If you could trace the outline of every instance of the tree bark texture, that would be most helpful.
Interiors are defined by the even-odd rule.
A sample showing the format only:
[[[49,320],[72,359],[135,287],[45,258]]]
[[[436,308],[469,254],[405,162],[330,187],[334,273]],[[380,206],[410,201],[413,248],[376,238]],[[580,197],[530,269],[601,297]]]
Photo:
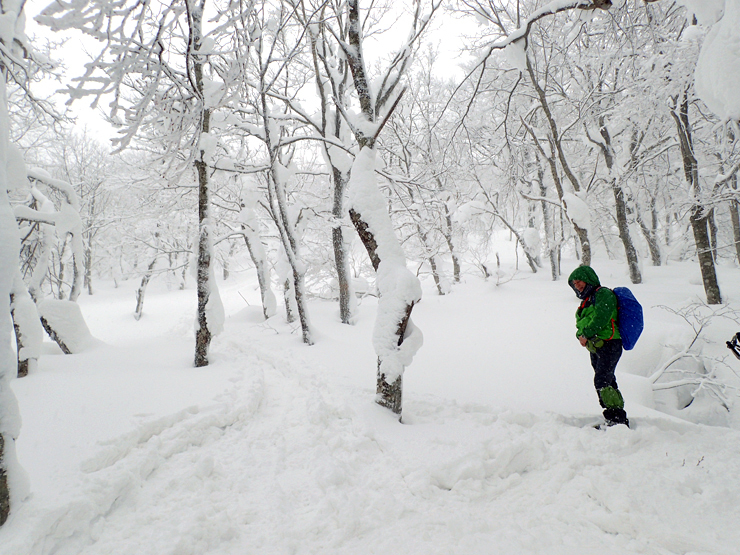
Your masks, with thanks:
[[[212,261],[210,230],[210,198],[208,168],[204,159],[205,153],[198,145],[194,163],[198,181],[198,208],[199,228],[197,254],[197,308],[194,365],[200,367],[209,365],[208,356],[212,335],[207,319],[207,307],[210,296],[211,265]],[[196,54],[202,46],[202,19],[205,0],[201,0],[197,3],[187,0],[190,16],[189,23],[192,40],[192,49],[189,53],[192,61],[192,74],[195,80],[195,92],[199,99],[202,112],[199,132],[199,136],[210,132],[211,109],[205,108],[205,89],[203,71],[203,58]]]
[[[401,420],[402,410],[403,376],[399,375],[392,383],[388,383],[386,375],[381,370],[381,361],[379,358],[377,367],[376,398],[376,402],[399,416],[399,421]],[[408,323],[415,303],[411,303],[407,308],[404,316],[399,323],[397,333],[398,340],[397,345],[400,346],[403,341]]]
[[[441,296],[445,295],[445,291],[443,289],[441,283],[441,279],[437,267],[435,256],[431,255],[428,259],[431,268],[433,279],[439,295]]]
[[[558,253],[560,249],[560,243],[555,236],[555,224],[551,216],[548,204],[545,200],[547,193],[547,189],[544,183],[544,171],[540,168],[538,163],[538,180],[540,189],[539,194],[542,200],[540,201],[543,217],[543,225],[545,233],[546,245],[550,265],[552,281],[557,281],[560,276],[559,258]]]
[[[92,277],[92,248],[89,244],[84,251],[84,287],[88,290],[88,295],[93,296]]]
[[[740,265],[740,204],[737,200],[732,200],[729,207],[733,230],[733,237],[737,260]]]
[[[638,284],[642,282],[638,256],[632,240],[627,219],[627,210],[622,187],[617,181],[616,177],[611,177],[611,187],[613,192],[615,203],[616,218],[619,236],[623,245],[629,270],[630,279],[633,284]],[[602,117],[600,123],[600,133],[604,142],[597,143],[600,147],[605,160],[606,166],[610,173],[613,171],[614,161],[614,153],[611,141],[611,137]]]
[[[292,323],[296,321],[295,313],[297,309],[294,305],[296,304],[296,301],[291,278],[286,278],[283,285],[283,294],[286,313],[286,319],[287,323]]]
[[[335,219],[335,226],[332,230],[332,240],[338,285],[340,315],[341,323],[350,324],[352,320],[352,291],[348,257],[341,221],[346,217],[344,201],[348,176],[338,168],[332,167],[334,186],[334,197],[332,213]]]
[[[616,217],[619,236],[622,242],[624,248],[628,266],[631,283],[636,284],[642,283],[641,273],[639,267],[639,259],[630,234],[627,219],[627,211],[622,188],[613,179],[612,184],[612,189],[615,201]]]
[[[685,177],[687,183],[694,200],[694,204],[691,210],[690,221],[695,242],[703,283],[708,304],[721,304],[721,294],[717,278],[708,229],[708,213],[700,201],[701,189],[699,180],[698,163],[694,154],[689,115],[689,107],[688,92],[684,90],[682,102],[670,110],[676,124]]]
[[[21,357],[21,353],[24,347],[24,333],[15,317],[15,312],[14,307],[15,295],[11,292],[10,299],[10,303],[11,309],[10,313],[15,333],[17,352],[17,377],[19,378],[27,376],[29,372],[29,368],[31,360],[27,358],[22,360]]]
[[[10,495],[4,456],[5,448],[5,440],[2,433],[0,433],[0,526],[2,526],[7,520],[10,510]]]
[[[61,338],[44,317],[41,317],[40,320],[43,327],[46,332],[52,340],[56,342],[64,354],[72,354],[71,350],[69,349]]]
[[[445,239],[451,254],[453,269],[453,279],[455,283],[460,283],[460,278],[461,268],[457,250],[454,245],[453,236],[453,227],[451,215],[449,211],[449,207],[445,203],[445,216],[446,228],[444,234]]]
[[[205,164],[201,159],[195,162],[199,180],[199,233],[197,267],[197,323],[194,366],[199,367],[208,366],[208,353],[212,336],[208,326],[207,317],[207,306],[210,295],[210,273],[211,259],[208,215],[209,211],[209,195],[207,169]]]
[[[376,402],[399,416],[399,421],[402,413],[402,374],[390,384],[387,380],[386,376],[381,370],[381,359],[379,358],[377,363]],[[377,253],[377,243],[367,224],[356,210],[350,208],[350,217],[377,273],[381,261]],[[397,333],[397,345],[400,346],[403,342],[404,335],[415,303],[411,303],[406,309],[403,317],[398,324]]]
[[[146,289],[153,273],[154,266],[156,265],[157,257],[155,256],[147,268],[146,272],[142,278],[140,285],[136,293],[136,302],[137,300],[134,316],[135,320],[140,320],[143,310],[143,306]]]

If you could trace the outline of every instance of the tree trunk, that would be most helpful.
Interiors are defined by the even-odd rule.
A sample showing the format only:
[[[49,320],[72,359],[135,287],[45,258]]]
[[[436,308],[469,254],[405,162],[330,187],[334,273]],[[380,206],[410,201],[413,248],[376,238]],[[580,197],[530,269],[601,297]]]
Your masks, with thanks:
[[[209,190],[206,163],[202,160],[196,160],[195,165],[198,173],[199,193],[198,199],[199,215],[199,233],[197,267],[197,322],[194,365],[200,367],[208,365],[208,352],[212,338],[207,319],[207,307],[210,295],[210,267],[212,262],[210,244],[210,230],[208,217],[209,213]],[[207,127],[208,111],[205,111],[203,127]]]
[[[208,168],[204,157],[206,153],[200,149],[195,158],[194,164],[198,179],[198,218],[199,224],[197,266],[197,306],[194,365],[200,367],[209,365],[208,356],[212,336],[207,317],[207,308],[211,292],[211,268],[212,260],[209,213],[210,209]],[[191,32],[193,33],[194,50],[199,51],[202,39],[202,5],[197,9],[192,10]],[[193,56],[193,72],[195,76],[197,93],[203,98],[204,91],[203,76],[203,66],[198,56]],[[203,108],[200,126],[200,134],[207,134],[210,130],[210,109]]]
[[[740,264],[740,197],[738,196],[738,182],[737,171],[730,178],[729,182],[731,190],[735,193],[735,198],[731,199],[728,206],[732,223],[733,235],[733,240],[738,264]]]
[[[61,338],[51,326],[47,320],[43,316],[39,318],[44,329],[51,339],[56,342],[64,354],[72,354],[72,352],[67,346]]]
[[[627,219],[627,212],[622,188],[613,179],[612,184],[612,189],[615,199],[616,217],[619,235],[624,247],[626,257],[628,265],[631,283],[636,284],[642,283],[641,273],[639,267],[639,259],[630,234]]]
[[[431,269],[433,278],[439,295],[441,296],[445,295],[445,291],[443,290],[439,273],[437,267],[434,255],[431,255],[428,259]]]
[[[244,239],[256,270],[260,289],[261,299],[263,310],[263,314],[266,320],[273,316],[276,312],[276,302],[274,294],[271,289],[269,270],[264,249],[257,231],[255,222],[249,221],[242,224],[242,229],[244,232]]]
[[[0,432],[0,526],[2,526],[6,521],[9,515],[10,509],[10,495],[4,457],[5,450],[4,445],[4,435]]]
[[[185,257],[185,261],[183,265],[181,273],[181,277],[179,286],[179,290],[184,290],[186,286],[187,279],[189,268],[190,261],[190,257],[186,255]]]
[[[714,207],[708,211],[707,220],[708,229],[711,248],[711,253],[715,263],[718,261],[718,229],[716,223],[715,212]]]
[[[358,0],[348,0],[348,45],[343,47],[349,66],[362,115],[368,126],[358,126],[353,130],[360,149],[353,163],[350,182],[350,218],[364,245],[378,277],[379,304],[375,330],[382,329],[383,337],[375,336],[374,345],[378,357],[376,389],[376,403],[389,409],[401,419],[403,371],[411,356],[421,344],[421,333],[414,327],[409,328],[411,313],[414,305],[421,297],[420,281],[406,268],[405,254],[397,238],[388,211],[381,209],[386,203],[375,182],[375,142],[387,118],[392,114],[397,102],[387,110],[383,123],[377,121],[383,102],[389,98],[390,91],[386,91],[384,100],[375,98],[368,84],[363,51],[362,25]],[[405,341],[409,351],[402,359],[399,354]],[[396,70],[398,78],[404,74],[405,61]],[[385,334],[392,321],[395,325],[395,334]],[[409,341],[407,330],[414,334],[414,341]],[[375,238],[374,229],[380,236]]]
[[[555,237],[555,225],[551,217],[548,204],[544,199],[546,198],[547,190],[543,182],[544,172],[538,168],[538,180],[540,189],[539,192],[541,199],[540,203],[543,215],[543,224],[545,235],[546,247],[550,264],[552,281],[556,281],[560,278],[559,257],[558,259],[559,243]]]
[[[541,87],[535,75],[534,70],[528,56],[526,60],[528,74],[539,99],[541,107],[548,123],[550,131],[549,136],[553,157],[546,157],[550,163],[560,200],[563,201],[563,191],[554,158],[556,154],[564,172],[576,193],[580,191],[580,184],[568,164],[554,117],[549,107],[545,91]],[[587,230],[578,226],[574,221],[573,226],[581,246],[581,260],[583,265],[591,265],[591,248]],[[540,149],[539,141],[535,138],[537,145]]]
[[[157,256],[155,255],[148,267],[146,272],[143,277],[139,287],[136,293],[136,306],[134,316],[135,320],[139,321],[142,315],[145,292],[152,275],[157,261]]]
[[[56,299],[61,300],[66,300],[66,294],[63,287],[64,283],[65,265],[63,261],[64,254],[66,250],[66,237],[62,244],[61,249],[59,253],[59,270],[56,277],[57,293]],[[54,256],[52,252],[52,264],[53,262]]]
[[[14,306],[16,298],[15,294],[11,292],[10,299],[10,304],[11,308],[10,313],[15,333],[17,352],[17,378],[26,377],[29,373],[29,368],[31,360],[28,358],[22,359],[21,354],[24,347],[24,336],[19,323],[16,318]]]
[[[92,256],[92,248],[89,244],[85,250],[84,255],[84,287],[87,289],[88,295],[93,296],[92,280],[91,276]]]
[[[611,186],[615,201],[616,218],[619,236],[623,245],[630,275],[630,279],[633,284],[637,284],[642,282],[638,256],[632,240],[627,219],[627,210],[622,187],[617,181],[616,177],[611,177]],[[599,120],[600,127],[599,131],[602,138],[603,142],[594,141],[600,148],[604,157],[607,169],[612,173],[614,164],[614,153],[610,134],[605,124],[603,116]]]
[[[740,264],[740,203],[733,199],[730,203],[729,208],[732,222],[734,243],[738,264]]]
[[[658,214],[655,205],[655,200],[651,199],[651,227],[648,227],[639,212],[636,212],[636,219],[646,241],[649,249],[653,266],[662,266],[662,257],[660,247],[658,241]]]
[[[445,240],[450,251],[453,267],[453,279],[455,283],[460,283],[460,274],[461,270],[459,258],[453,240],[453,228],[451,215],[447,205],[445,202],[445,218],[446,226],[444,234]]]
[[[37,362],[40,355],[44,332],[41,326],[36,305],[30,295],[19,270],[16,274],[10,296],[10,314],[15,332],[17,352],[17,377],[24,377],[37,368]]]
[[[688,91],[684,91],[681,105],[676,99],[676,105],[670,110],[676,124],[685,177],[694,200],[694,204],[691,210],[690,221],[695,241],[703,283],[708,304],[721,304],[722,302],[708,230],[708,215],[700,202],[701,191],[698,170],[698,163],[694,155],[692,138],[688,112],[689,108]]]
[[[273,136],[273,129],[277,127],[276,120],[271,117],[267,102],[266,77],[267,67],[262,67],[260,77],[260,85],[262,89],[260,96],[261,112],[264,134],[264,141],[270,161],[270,170],[268,176],[268,198],[273,219],[278,231],[283,248],[291,268],[292,278],[292,286],[302,333],[302,340],[307,345],[314,344],[308,316],[308,312],[304,287],[305,275],[304,265],[299,256],[299,243],[296,237],[295,229],[298,222],[292,222],[288,212],[288,206],[285,189],[285,184],[278,168],[281,153],[280,136]]]
[[[702,278],[708,304],[722,304],[721,294],[716,274],[715,264],[711,246],[708,228],[708,219],[701,206],[695,206],[691,212],[690,220],[698,255]]]
[[[286,319],[287,323],[292,323],[296,321],[295,313],[297,310],[296,301],[291,278],[286,278],[283,284],[283,294],[286,313]]]
[[[235,251],[235,243],[232,241],[230,241],[230,246],[228,255],[225,258],[223,262],[223,280],[226,281],[229,277],[230,273],[229,272],[229,264],[230,260],[233,256]]]
[[[389,382],[386,375],[382,369],[383,358],[378,355],[376,382],[376,402],[399,416],[400,421],[402,413],[402,390],[403,386],[402,373]],[[362,218],[360,213],[351,208],[350,217],[366,250],[374,268],[377,272],[381,262],[378,252],[378,245],[375,238],[369,229],[368,225]],[[407,305],[397,326],[396,339],[396,345],[400,346],[403,342],[405,333],[409,322],[414,303],[412,302]]]
[[[353,294],[349,269],[347,249],[343,234],[342,222],[346,215],[344,200],[348,176],[336,167],[332,167],[334,186],[334,197],[332,213],[335,221],[332,231],[332,241],[338,285],[340,316],[341,322],[349,325],[352,321]]]
[[[194,165],[198,180],[198,219],[199,225],[197,253],[197,308],[194,365],[200,367],[209,365],[208,354],[213,335],[212,324],[208,322],[208,306],[213,287],[211,267],[212,263],[210,204],[210,189],[207,162],[204,158],[206,153],[198,144],[194,159]],[[211,108],[206,108],[205,101],[206,88],[204,82],[204,58],[196,54],[201,50],[203,38],[202,33],[203,15],[205,0],[186,0],[186,6],[189,12],[189,28],[192,38],[192,50],[189,57],[192,64],[192,75],[194,79],[195,92],[199,100],[201,111],[201,118],[198,136],[201,137],[210,132]]]

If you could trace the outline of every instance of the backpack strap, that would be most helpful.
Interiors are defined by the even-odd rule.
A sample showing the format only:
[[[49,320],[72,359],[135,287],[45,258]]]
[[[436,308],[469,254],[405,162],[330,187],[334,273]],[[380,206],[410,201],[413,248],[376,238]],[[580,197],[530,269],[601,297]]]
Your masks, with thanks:
[[[615,326],[615,320],[612,318],[610,321],[612,328],[612,332],[611,336],[607,339],[606,340],[608,341],[613,339],[615,332],[616,327]],[[619,308],[619,306],[617,302],[617,311]]]

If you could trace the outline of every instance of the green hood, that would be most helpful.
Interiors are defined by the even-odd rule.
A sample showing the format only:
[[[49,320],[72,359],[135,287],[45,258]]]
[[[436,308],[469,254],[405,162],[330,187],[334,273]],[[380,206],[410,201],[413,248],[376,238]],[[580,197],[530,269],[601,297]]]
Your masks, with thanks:
[[[578,280],[582,281],[589,285],[596,287],[600,287],[600,282],[598,277],[594,270],[590,266],[582,265],[575,269],[570,275],[567,282],[571,285],[573,281]]]

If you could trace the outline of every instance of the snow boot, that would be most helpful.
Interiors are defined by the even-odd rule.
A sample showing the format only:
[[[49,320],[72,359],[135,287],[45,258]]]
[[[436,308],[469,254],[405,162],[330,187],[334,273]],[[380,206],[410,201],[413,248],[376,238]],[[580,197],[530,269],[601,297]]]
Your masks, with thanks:
[[[626,413],[623,409],[619,408],[608,408],[603,411],[603,413],[605,420],[605,425],[608,427],[621,424],[626,425],[629,429],[629,421],[627,417]]]

